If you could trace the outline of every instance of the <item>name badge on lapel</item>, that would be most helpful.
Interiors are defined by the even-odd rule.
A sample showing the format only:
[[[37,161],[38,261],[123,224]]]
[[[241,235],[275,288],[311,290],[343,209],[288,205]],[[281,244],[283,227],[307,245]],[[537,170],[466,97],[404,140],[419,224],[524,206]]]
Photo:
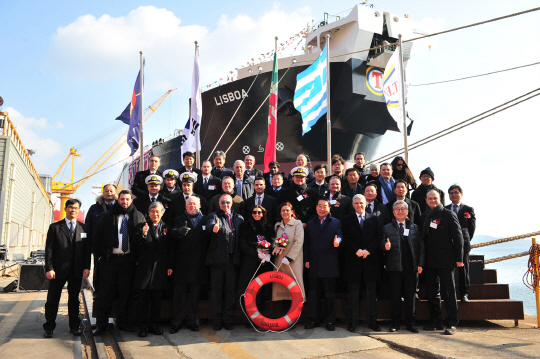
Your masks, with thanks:
[[[87,233],[81,233],[81,238],[87,238]]]
[[[215,190],[215,185],[209,185],[208,188],[208,190]]]
[[[430,225],[431,228],[437,229],[438,224],[434,222],[431,222]]]
[[[300,194],[297,198],[297,202],[298,200],[299,202],[303,200],[305,198],[301,195]]]
[[[202,228],[202,230],[206,230],[206,225],[203,225]]]
[[[335,205],[336,204],[336,200],[330,200],[330,205]]]
[[[408,236],[409,234],[409,229],[406,229],[405,227],[404,232],[404,236]]]

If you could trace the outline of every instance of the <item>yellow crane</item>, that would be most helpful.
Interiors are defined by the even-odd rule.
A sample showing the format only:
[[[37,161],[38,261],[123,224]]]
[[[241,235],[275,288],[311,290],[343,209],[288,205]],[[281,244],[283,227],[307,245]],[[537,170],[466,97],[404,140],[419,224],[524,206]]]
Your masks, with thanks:
[[[84,183],[100,170],[103,165],[127,142],[126,136],[128,131],[126,131],[86,172],[79,181],[74,182],[74,170],[75,158],[82,155],[78,154],[76,149],[72,147],[69,153],[56,172],[53,176],[52,183],[52,193],[60,193],[60,219],[65,218],[65,203]],[[144,111],[143,118],[143,124],[156,111],[172,91],[176,90],[176,88],[168,91]],[[71,178],[67,177],[60,173],[65,164],[67,163],[71,156]],[[55,182],[56,176],[61,176],[68,180],[68,182]]]

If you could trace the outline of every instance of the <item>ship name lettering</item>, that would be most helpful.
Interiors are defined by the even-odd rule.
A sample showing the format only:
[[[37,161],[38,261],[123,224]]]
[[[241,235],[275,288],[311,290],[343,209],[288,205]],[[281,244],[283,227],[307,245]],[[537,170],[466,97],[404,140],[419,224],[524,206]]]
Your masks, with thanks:
[[[238,90],[221,95],[217,97],[214,97],[215,102],[217,106],[222,105],[222,104],[232,102],[236,100],[240,100],[244,98],[249,97],[248,96],[247,92],[243,89],[242,88],[241,92]]]

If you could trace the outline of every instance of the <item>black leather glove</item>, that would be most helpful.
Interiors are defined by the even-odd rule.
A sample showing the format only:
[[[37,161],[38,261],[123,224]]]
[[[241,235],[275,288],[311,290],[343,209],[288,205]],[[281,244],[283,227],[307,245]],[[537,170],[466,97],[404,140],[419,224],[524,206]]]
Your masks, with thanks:
[[[187,222],[184,222],[184,224],[179,230],[179,234],[182,236],[186,236],[187,234],[191,229],[187,226]]]

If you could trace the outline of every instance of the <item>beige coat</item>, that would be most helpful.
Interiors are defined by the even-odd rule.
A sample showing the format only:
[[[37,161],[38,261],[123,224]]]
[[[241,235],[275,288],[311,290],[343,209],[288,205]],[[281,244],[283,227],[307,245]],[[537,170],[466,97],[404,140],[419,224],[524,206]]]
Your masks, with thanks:
[[[305,296],[303,280],[303,270],[304,266],[303,259],[303,253],[304,231],[303,226],[301,221],[293,218],[286,225],[282,222],[275,223],[276,237],[281,236],[284,232],[287,234],[289,242],[287,247],[282,254],[276,257],[274,263],[280,270],[294,278],[290,269],[292,269],[301,288]],[[291,297],[286,287],[278,283],[273,283],[272,301],[283,300],[290,300]],[[289,265],[284,264],[280,267],[281,261],[286,256],[293,260]]]

